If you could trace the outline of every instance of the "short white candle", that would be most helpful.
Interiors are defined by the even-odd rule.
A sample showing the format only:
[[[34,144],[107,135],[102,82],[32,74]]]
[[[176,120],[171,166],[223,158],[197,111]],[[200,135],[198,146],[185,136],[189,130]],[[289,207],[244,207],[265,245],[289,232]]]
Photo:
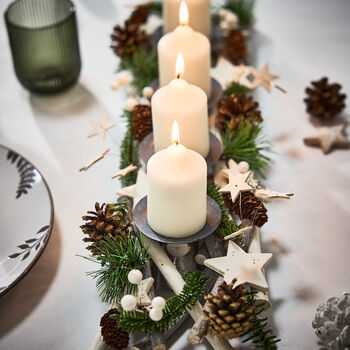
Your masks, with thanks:
[[[183,77],[186,81],[199,87],[210,97],[211,89],[210,66],[210,42],[206,36],[198,32],[194,31],[191,27],[187,25],[187,8],[184,2],[180,12],[181,24],[173,31],[163,36],[158,43],[158,51],[159,79],[161,87],[166,85],[175,78],[175,66],[178,53],[181,52],[183,56],[185,65],[185,71]]]
[[[186,237],[194,234],[200,230],[206,223],[206,198],[207,176],[207,166],[203,157],[196,152],[188,149],[177,142],[165,149],[154,154],[147,163],[147,180],[148,184],[147,205],[147,217],[150,227],[156,232],[161,235],[169,237]],[[176,134],[176,125],[173,132]]]
[[[179,78],[173,80],[167,85],[157,90],[152,98],[152,116],[154,143],[156,153],[172,144],[172,127],[176,119],[181,133],[181,143],[188,148],[197,152],[206,157],[209,151],[209,133],[207,103],[207,96],[201,89],[196,86],[189,84],[180,77],[184,70],[183,63],[181,52],[177,58],[176,71]]]
[[[208,37],[210,36],[211,28],[210,0],[189,0],[188,3],[188,9],[190,14],[189,19],[189,25],[195,30],[202,33]],[[180,7],[182,0],[163,0],[163,7],[164,33],[172,32],[179,24],[179,19],[178,15]]]

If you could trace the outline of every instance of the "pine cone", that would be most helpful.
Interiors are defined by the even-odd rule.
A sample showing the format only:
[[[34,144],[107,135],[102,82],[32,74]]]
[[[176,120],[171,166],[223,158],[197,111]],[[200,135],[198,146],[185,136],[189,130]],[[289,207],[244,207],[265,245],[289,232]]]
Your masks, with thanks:
[[[152,124],[152,120],[151,107],[148,105],[136,105],[133,111],[132,126],[132,127],[134,139],[139,140],[137,141],[142,141],[144,137],[151,133],[153,129]]]
[[[86,248],[89,250],[95,255],[99,253],[98,247],[100,242],[104,240],[108,237],[112,237],[116,239],[121,235],[129,234],[130,220],[125,212],[121,210],[116,211],[116,207],[117,206],[103,203],[101,207],[97,201],[95,204],[95,211],[88,211],[89,216],[83,216],[82,219],[88,223],[80,226],[84,234],[86,234],[90,237],[82,239],[85,242],[91,242],[92,244]]]
[[[118,321],[111,318],[110,316],[114,314],[119,314],[119,310],[115,308],[108,311],[101,319],[100,323],[101,329],[101,333],[103,340],[106,344],[114,349],[121,350],[126,349],[128,345],[129,341],[129,335],[127,331],[118,327]]]
[[[149,43],[149,38],[144,31],[140,29],[139,25],[134,23],[130,23],[126,21],[123,27],[116,25],[113,30],[111,37],[112,39],[112,43],[111,47],[117,56],[124,58],[130,58],[134,53],[138,46],[147,47]]]
[[[307,107],[307,112],[313,116],[325,119],[331,119],[337,114],[341,112],[345,106],[346,95],[340,93],[341,85],[336,83],[332,84],[328,84],[328,78],[325,77],[320,80],[311,82],[314,88],[308,87],[304,90],[308,96],[304,101]]]
[[[128,20],[126,21],[130,24],[142,24],[146,22],[148,18],[150,11],[150,7],[149,3],[145,3],[147,4],[141,4],[137,6],[136,7],[131,14]]]
[[[230,97],[224,97],[219,100],[217,109],[216,124],[220,131],[225,132],[227,128],[233,131],[237,128],[243,118],[244,122],[248,124],[252,124],[253,123],[257,124],[263,121],[259,107],[258,102],[255,102],[252,96],[247,96],[244,94],[231,94]]]
[[[227,207],[237,215],[239,216],[241,220],[246,219],[251,220],[253,224],[259,227],[263,226],[268,220],[267,210],[262,201],[255,197],[252,192],[246,191],[248,192],[242,192],[237,198],[233,204],[230,193],[224,193],[224,197]]]
[[[210,310],[210,312],[204,311],[210,329],[217,337],[224,339],[230,339],[239,337],[249,330],[253,316],[253,311],[256,309],[254,305],[247,306],[247,302],[249,297],[246,289],[241,285],[234,288],[237,279],[235,279],[230,283],[228,284],[224,281],[218,285],[218,294],[215,296],[211,293],[205,296],[206,305]]]
[[[239,29],[234,29],[229,32],[229,33],[226,39],[226,45],[223,51],[223,55],[228,59],[234,64],[237,65],[243,62],[243,61],[246,57],[247,53],[245,38],[242,33]]]

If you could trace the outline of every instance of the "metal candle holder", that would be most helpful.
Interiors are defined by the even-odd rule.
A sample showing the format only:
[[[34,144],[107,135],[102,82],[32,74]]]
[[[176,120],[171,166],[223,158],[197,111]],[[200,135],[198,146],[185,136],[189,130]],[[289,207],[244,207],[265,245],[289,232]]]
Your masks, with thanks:
[[[147,218],[147,195],[138,202],[133,210],[133,219],[136,226],[143,234],[150,238],[154,240],[162,243],[173,244],[180,244],[191,243],[197,241],[206,237],[215,231],[219,225],[221,221],[221,211],[218,205],[211,197],[207,196],[207,220],[205,226],[201,230],[194,234],[188,237],[176,238],[163,236],[159,234],[152,230],[148,223]]]

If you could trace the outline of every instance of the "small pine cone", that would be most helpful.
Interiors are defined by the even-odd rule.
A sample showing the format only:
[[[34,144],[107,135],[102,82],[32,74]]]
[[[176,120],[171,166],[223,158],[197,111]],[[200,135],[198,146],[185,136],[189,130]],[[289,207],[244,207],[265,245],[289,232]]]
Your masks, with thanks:
[[[113,30],[111,37],[112,39],[112,43],[111,47],[117,56],[124,58],[130,58],[134,53],[138,46],[147,47],[149,43],[149,38],[144,31],[140,29],[139,25],[134,23],[130,23],[126,21],[123,27],[116,25]]]
[[[141,4],[137,6],[136,7],[131,14],[127,22],[131,24],[142,24],[146,22],[148,18],[150,11],[150,7],[149,3],[145,3],[147,4]]]
[[[225,193],[224,196],[225,202],[228,208],[233,212],[240,217],[241,220],[246,219],[251,220],[253,224],[259,227],[263,226],[268,220],[267,210],[262,201],[255,197],[252,192],[246,191],[248,192],[241,192],[233,204],[230,193]]]
[[[116,212],[116,206],[103,203],[101,207],[97,201],[95,204],[95,211],[87,211],[89,215],[81,217],[86,223],[80,226],[84,234],[88,234],[88,237],[83,239],[84,242],[91,242],[92,244],[86,248],[89,250],[95,255],[99,253],[99,243],[107,238],[112,237],[116,239],[121,235],[126,235],[129,233],[130,221],[125,212],[120,210]]]
[[[318,81],[311,82],[313,87],[308,87],[304,90],[308,96],[304,101],[307,107],[307,111],[310,115],[324,119],[330,119],[343,110],[345,106],[346,95],[340,93],[341,85],[336,83],[332,84],[328,83],[328,78],[324,77]]]
[[[223,51],[223,55],[228,59],[234,64],[237,65],[243,62],[246,57],[247,53],[246,43],[245,42],[245,38],[242,33],[240,29],[234,29],[229,32],[229,33],[226,39],[226,45]]]
[[[227,128],[233,131],[235,131],[243,118],[245,123],[250,124],[254,123],[256,124],[261,123],[263,119],[260,111],[258,102],[254,101],[253,96],[248,96],[244,94],[231,94],[230,97],[224,97],[219,100],[217,108],[216,125],[220,130],[220,131],[225,132]]]
[[[246,305],[249,297],[247,291],[242,284],[234,288],[237,279],[234,279],[231,283],[221,282],[218,286],[218,291],[217,295],[209,294],[205,296],[206,306],[211,311],[203,311],[208,322],[210,330],[218,337],[224,339],[230,339],[239,337],[248,331],[251,325],[251,321],[253,317],[253,313],[255,309],[255,305]]]
[[[143,140],[143,138],[153,131],[152,123],[152,119],[151,108],[149,105],[136,105],[133,111],[132,124],[133,135],[136,140],[141,141]]]
[[[129,335],[127,331],[118,327],[118,321],[111,318],[110,316],[114,314],[119,314],[119,310],[115,308],[110,310],[102,317],[100,322],[101,330],[101,334],[105,343],[112,348],[118,350],[122,350],[127,348],[129,343]]]

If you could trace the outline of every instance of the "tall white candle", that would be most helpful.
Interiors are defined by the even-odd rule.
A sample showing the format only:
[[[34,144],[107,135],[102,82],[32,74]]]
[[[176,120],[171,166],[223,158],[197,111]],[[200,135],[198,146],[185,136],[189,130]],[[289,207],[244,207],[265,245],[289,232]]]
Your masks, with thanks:
[[[159,234],[169,237],[186,237],[196,233],[205,225],[206,219],[206,198],[207,176],[207,166],[203,157],[196,152],[188,149],[177,142],[165,149],[154,154],[147,163],[147,180],[148,184],[147,205],[147,217],[150,227]]]
[[[200,33],[195,31],[188,25],[187,8],[184,2],[180,12],[180,25],[173,31],[163,36],[158,43],[158,52],[159,78],[161,87],[166,85],[175,78],[175,66],[178,53],[181,52],[183,56],[185,65],[185,71],[183,77],[186,81],[199,87],[210,97],[211,89],[210,66],[210,43],[207,37]]]
[[[211,28],[210,5],[210,0],[188,0],[188,9],[190,14],[189,19],[189,25],[195,30],[202,33],[208,37],[210,37]],[[172,32],[179,24],[179,19],[178,15],[180,7],[182,0],[163,0],[163,7],[164,33]]]
[[[209,151],[209,133],[207,103],[207,96],[201,89],[196,86],[189,84],[180,77],[184,70],[183,63],[183,59],[180,52],[177,60],[176,69],[178,77],[165,86],[157,90],[152,97],[152,116],[154,143],[155,150],[156,152],[167,147],[172,144],[172,127],[176,119],[181,133],[181,143],[186,147],[199,153],[205,158]]]

